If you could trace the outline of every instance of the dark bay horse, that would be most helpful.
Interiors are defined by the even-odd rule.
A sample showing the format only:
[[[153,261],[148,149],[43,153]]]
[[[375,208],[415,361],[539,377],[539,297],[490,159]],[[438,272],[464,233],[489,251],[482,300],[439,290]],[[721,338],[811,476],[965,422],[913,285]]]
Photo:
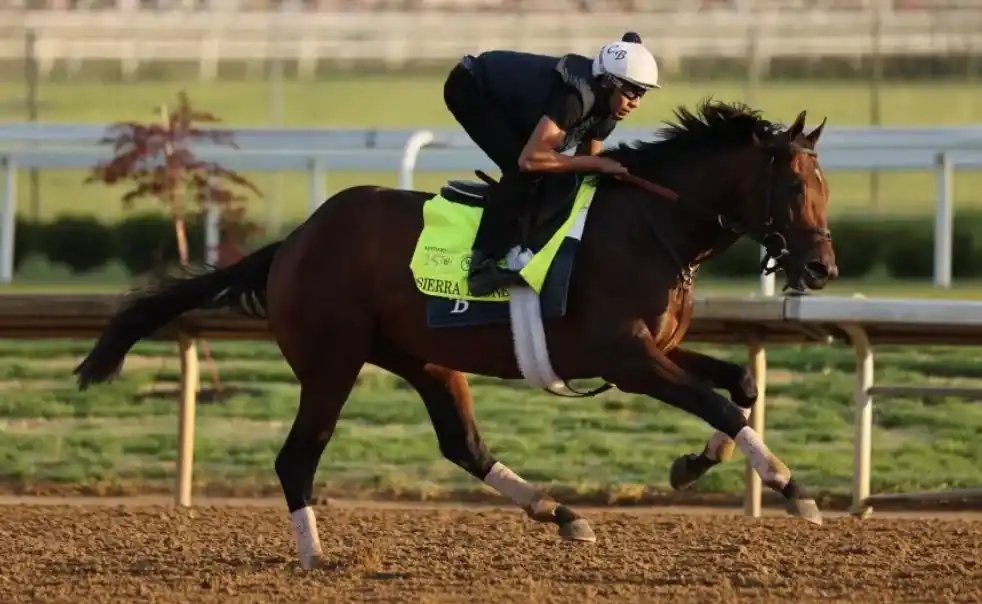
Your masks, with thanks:
[[[838,275],[827,220],[828,190],[814,149],[825,123],[806,135],[803,111],[786,131],[745,106],[705,100],[695,113],[680,107],[659,141],[616,146],[603,152],[626,166],[632,175],[672,188],[678,199],[661,198],[634,184],[604,176],[599,182],[571,275],[567,314],[544,322],[553,368],[563,379],[602,378],[622,391],[656,398],[705,420],[716,432],[702,454],[683,456],[672,468],[672,483],[678,487],[693,481],[735,446],[743,452],[768,487],[784,495],[790,513],[820,525],[823,519],[813,499],[748,425],[747,417],[758,393],[747,369],[678,347],[692,318],[693,282],[699,266],[746,235],[765,246],[794,290],[819,289]],[[522,378],[508,324],[436,330],[427,326],[427,298],[416,287],[408,265],[422,227],[422,204],[433,194],[374,186],[357,186],[338,192],[283,240],[260,249],[225,268],[168,279],[139,293],[119,310],[76,371],[80,389],[114,377],[131,347],[186,311],[199,308],[233,308],[264,318],[302,388],[297,413],[274,466],[290,513],[302,567],[319,565],[321,549],[311,503],[315,471],[361,368],[368,362],[399,376],[415,388],[427,408],[443,456],[517,503],[535,521],[557,523],[562,538],[595,541],[591,526],[573,510],[532,487],[491,454],[479,434],[465,372],[507,379]],[[715,387],[729,392],[729,399],[715,392]]]

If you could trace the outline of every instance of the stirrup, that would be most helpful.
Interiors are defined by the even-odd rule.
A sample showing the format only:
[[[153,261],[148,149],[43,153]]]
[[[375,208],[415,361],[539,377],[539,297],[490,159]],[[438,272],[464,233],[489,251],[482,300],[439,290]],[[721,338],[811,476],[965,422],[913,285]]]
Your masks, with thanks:
[[[522,285],[524,281],[518,272],[500,266],[494,261],[489,259],[484,263],[476,268],[472,265],[467,277],[467,285],[473,295],[480,297],[488,295],[498,290],[514,285]]]

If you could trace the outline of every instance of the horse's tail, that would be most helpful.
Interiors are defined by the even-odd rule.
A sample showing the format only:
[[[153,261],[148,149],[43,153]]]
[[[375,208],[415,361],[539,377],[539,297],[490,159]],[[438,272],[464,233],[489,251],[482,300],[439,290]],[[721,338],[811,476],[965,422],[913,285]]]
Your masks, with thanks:
[[[264,318],[266,314],[266,282],[273,259],[282,242],[275,242],[258,250],[229,266],[194,276],[169,277],[137,292],[111,319],[93,348],[75,370],[80,390],[84,390],[89,384],[107,381],[118,373],[126,355],[135,344],[187,311],[202,308],[235,308],[250,316]]]

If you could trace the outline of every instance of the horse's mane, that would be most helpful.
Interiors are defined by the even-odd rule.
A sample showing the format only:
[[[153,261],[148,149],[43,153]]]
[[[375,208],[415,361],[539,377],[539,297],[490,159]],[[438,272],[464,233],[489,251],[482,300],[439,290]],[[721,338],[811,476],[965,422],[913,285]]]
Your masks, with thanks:
[[[665,122],[665,126],[657,131],[662,140],[642,141],[621,144],[606,150],[601,154],[618,161],[634,173],[643,173],[645,166],[649,169],[660,164],[694,153],[726,146],[745,145],[755,135],[762,141],[768,141],[782,129],[780,125],[764,119],[759,111],[741,103],[727,103],[707,98],[699,103],[696,113],[681,105],[673,111],[678,123]]]

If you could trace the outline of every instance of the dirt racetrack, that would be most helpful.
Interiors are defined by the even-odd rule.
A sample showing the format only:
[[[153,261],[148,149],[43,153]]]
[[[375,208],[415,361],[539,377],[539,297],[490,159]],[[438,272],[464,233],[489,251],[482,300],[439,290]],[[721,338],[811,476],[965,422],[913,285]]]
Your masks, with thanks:
[[[819,528],[781,515],[749,520],[730,510],[696,513],[674,509],[583,509],[598,535],[596,544],[560,542],[553,527],[531,522],[516,508],[343,504],[317,507],[320,532],[331,569],[300,571],[284,505],[275,501],[232,506],[201,503],[189,512],[163,504],[24,505],[11,498],[0,509],[0,602],[290,602],[502,602],[692,602],[982,602],[982,520],[962,515],[945,518],[889,517],[877,516],[861,521],[838,515]]]

